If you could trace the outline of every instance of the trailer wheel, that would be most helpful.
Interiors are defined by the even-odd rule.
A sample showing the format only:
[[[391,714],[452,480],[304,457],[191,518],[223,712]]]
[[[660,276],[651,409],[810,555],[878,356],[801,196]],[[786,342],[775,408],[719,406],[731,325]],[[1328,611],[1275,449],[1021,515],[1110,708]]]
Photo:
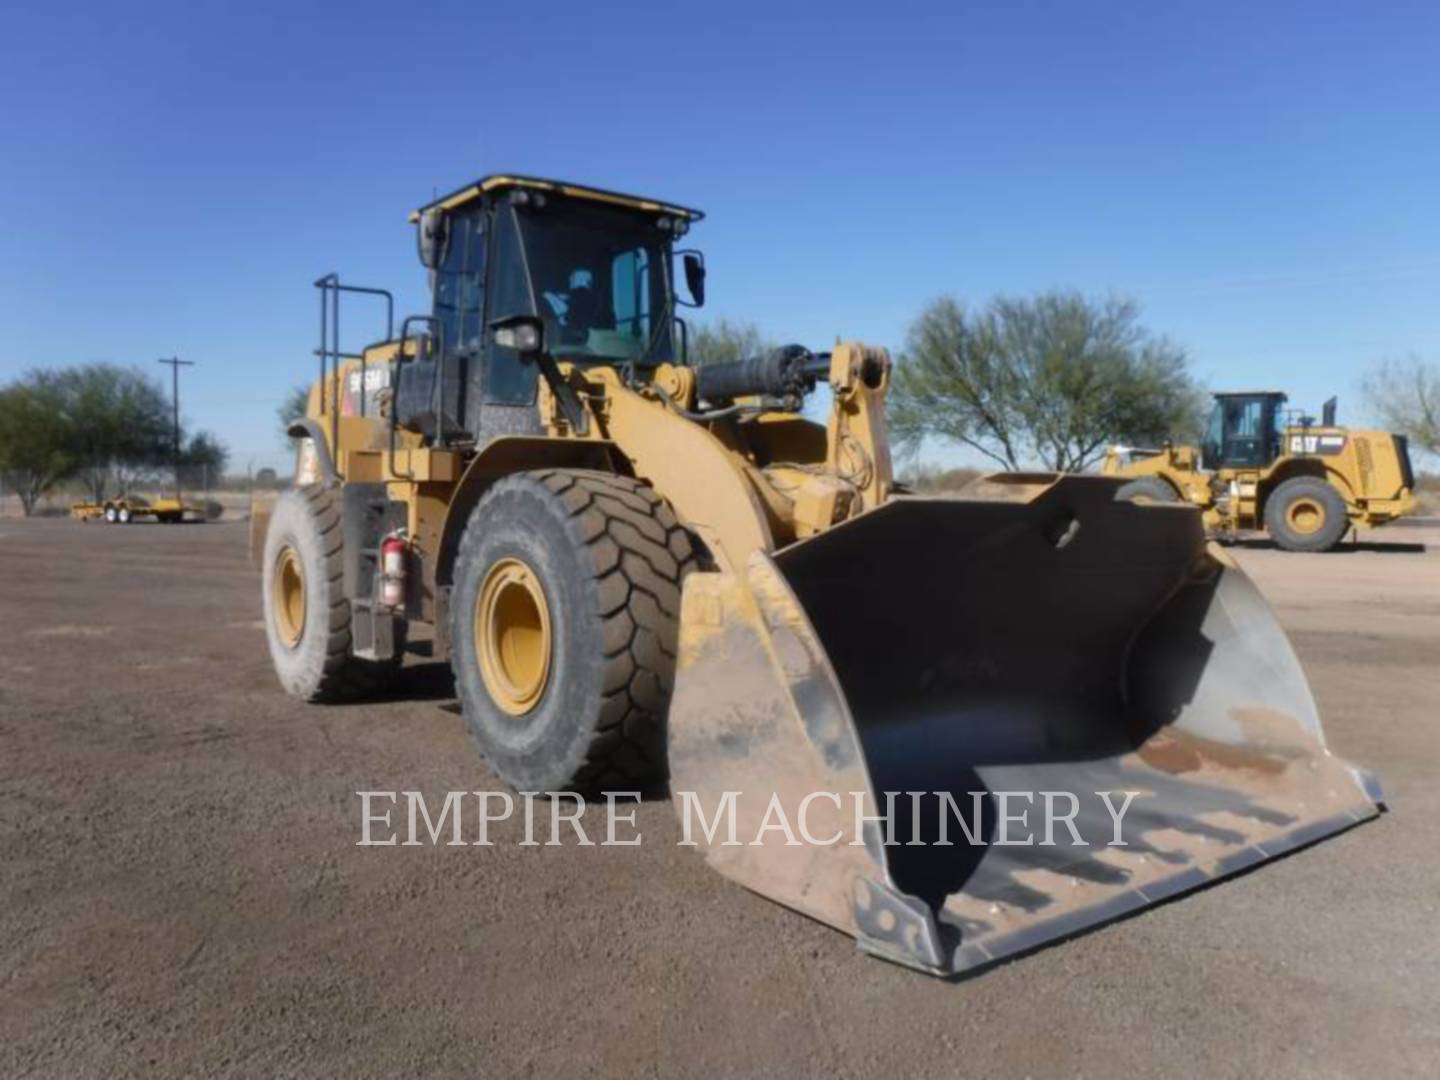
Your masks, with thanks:
[[[372,695],[380,691],[400,667],[404,648],[397,648],[394,659],[379,662],[360,659],[352,654],[350,605],[343,592],[343,543],[340,514],[332,492],[317,486],[287,490],[276,501],[268,527],[262,560],[262,588],[265,627],[271,656],[279,680],[288,693],[312,702],[350,699]],[[403,642],[403,634],[397,632],[397,643]]]
[[[695,560],[688,535],[653,488],[632,479],[594,471],[555,470],[517,474],[498,481],[473,510],[458,550],[451,601],[452,662],[466,722],[483,756],[502,779],[521,791],[598,790],[610,785],[644,783],[665,773],[665,719],[673,681],[682,579]]]
[[[116,521],[120,524],[129,524],[132,519],[132,512],[128,506],[122,505],[116,509]]]
[[[1324,480],[1312,477],[1296,477],[1281,483],[1267,499],[1264,517],[1267,531],[1278,546],[1285,550],[1299,552],[1320,552],[1330,550],[1341,539],[1349,525],[1349,518],[1344,501],[1334,487]]]
[[[109,524],[115,524],[117,521],[117,509],[112,505],[107,505],[104,509],[104,519]]]
[[[1178,502],[1178,494],[1169,483],[1158,477],[1143,477],[1127,482],[1118,489],[1115,496],[1116,501],[1126,501],[1141,498],[1155,502]]]

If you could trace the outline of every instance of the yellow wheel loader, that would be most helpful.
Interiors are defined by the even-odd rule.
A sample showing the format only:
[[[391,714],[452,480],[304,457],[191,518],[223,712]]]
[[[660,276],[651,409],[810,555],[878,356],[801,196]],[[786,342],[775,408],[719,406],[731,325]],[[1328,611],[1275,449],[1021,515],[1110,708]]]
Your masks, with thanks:
[[[1321,422],[1283,411],[1287,396],[1277,391],[1217,393],[1201,448],[1167,445],[1154,451],[1111,446],[1101,467],[1104,475],[1131,478],[1121,490],[1123,497],[1142,497],[1157,501],[1184,501],[1202,508],[1207,526],[1220,534],[1262,529],[1284,550],[1315,553],[1333,548],[1352,527],[1375,528],[1413,511],[1415,482],[1405,435],[1348,429],[1335,424],[1335,398],[1326,401]]]
[[[1015,473],[984,478],[957,498],[916,498],[893,482],[883,409],[891,365],[885,350],[848,342],[823,353],[792,345],[749,360],[708,364],[689,356],[680,306],[703,303],[704,257],[679,243],[702,214],[679,205],[554,181],[493,175],[415,212],[419,254],[432,279],[433,309],[395,325],[388,294],[321,278],[320,373],[301,421],[297,483],[258,525],[269,650],[284,688],[313,702],[360,694],[393,676],[408,638],[427,634],[452,667],[466,725],[494,774],[521,791],[628,790],[666,777],[683,830],[725,876],[852,935],[866,951],[935,974],[966,972],[1193,888],[1375,816],[1380,796],[1372,779],[1328,751],[1306,679],[1272,612],[1236,564],[1206,541],[1196,508],[1116,500],[1116,479]],[[383,340],[352,350],[341,343],[340,299],[383,303]],[[804,419],[801,403],[822,382],[831,392],[826,422]]]

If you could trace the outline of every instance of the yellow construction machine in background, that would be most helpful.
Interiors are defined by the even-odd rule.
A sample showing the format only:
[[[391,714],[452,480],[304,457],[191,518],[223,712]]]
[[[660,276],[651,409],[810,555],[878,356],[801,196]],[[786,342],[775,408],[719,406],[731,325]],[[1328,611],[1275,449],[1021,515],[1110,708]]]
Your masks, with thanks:
[[[1309,552],[1325,551],[1337,545],[1351,527],[1371,528],[1394,520],[1414,510],[1414,478],[1405,435],[1344,428],[1335,423],[1335,399],[1326,402],[1322,421],[1283,412],[1286,395],[1277,391],[1217,393],[1202,447],[1168,445],[1150,450],[1110,447],[1101,469],[1104,475],[1131,478],[1122,489],[1122,496],[1185,502],[1201,507],[1208,527],[1223,534],[1262,529],[1284,550]]]

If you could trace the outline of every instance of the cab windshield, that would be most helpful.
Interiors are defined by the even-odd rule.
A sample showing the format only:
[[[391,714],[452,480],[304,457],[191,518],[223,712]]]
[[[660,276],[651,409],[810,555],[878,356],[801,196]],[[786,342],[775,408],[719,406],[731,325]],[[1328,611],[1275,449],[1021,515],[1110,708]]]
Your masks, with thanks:
[[[557,358],[653,364],[672,359],[671,325],[673,317],[669,268],[670,234],[659,229],[654,218],[624,210],[559,200],[540,210],[524,209],[517,212],[535,312],[545,323],[547,350]]]

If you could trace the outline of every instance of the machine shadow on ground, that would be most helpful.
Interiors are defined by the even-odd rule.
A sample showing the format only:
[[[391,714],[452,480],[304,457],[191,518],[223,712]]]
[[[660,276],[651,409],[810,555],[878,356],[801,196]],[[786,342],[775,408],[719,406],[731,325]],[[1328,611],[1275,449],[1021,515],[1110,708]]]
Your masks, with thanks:
[[[1328,556],[1362,553],[1373,553],[1389,555],[1424,555],[1428,549],[1426,544],[1415,542],[1383,542],[1366,540],[1351,542],[1341,542],[1328,552],[1313,553]],[[1279,547],[1272,539],[1261,537],[1232,540],[1226,546],[1250,550],[1281,551]]]

